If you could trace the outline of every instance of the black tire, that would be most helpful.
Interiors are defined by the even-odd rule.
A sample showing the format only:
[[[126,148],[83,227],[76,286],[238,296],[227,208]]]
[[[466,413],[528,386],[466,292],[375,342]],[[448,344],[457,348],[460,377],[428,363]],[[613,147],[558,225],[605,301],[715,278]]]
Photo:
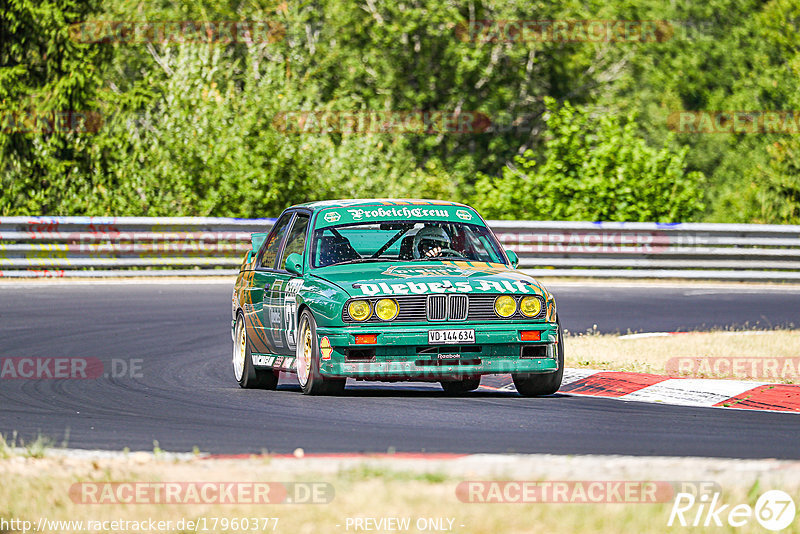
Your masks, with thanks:
[[[445,393],[449,395],[461,395],[477,389],[480,385],[480,377],[473,377],[460,380],[450,381],[441,381],[440,384]]]
[[[558,370],[551,373],[536,374],[522,373],[512,374],[512,379],[519,394],[526,397],[548,395],[554,394],[559,390],[562,381],[564,366],[564,357],[563,336],[560,321],[557,316],[558,334],[558,340],[556,345],[558,366]]]
[[[303,393],[307,395],[337,395],[344,392],[346,379],[342,378],[333,379],[322,376],[319,371],[319,343],[316,332],[316,321],[309,310],[305,310],[301,313],[298,323],[298,331],[296,359],[297,364],[298,378]],[[303,379],[306,375],[301,368],[304,361],[309,361],[306,379],[304,384]],[[310,349],[310,354],[304,355],[306,348]]]
[[[249,340],[244,323],[244,314],[238,313],[234,336],[234,356],[233,360],[234,372],[234,377],[238,382],[241,388],[250,389],[265,389],[276,390],[279,379],[279,375],[276,371],[269,369],[256,369],[252,363],[252,357]],[[243,352],[244,361],[237,364],[237,349]],[[237,375],[241,372],[241,377]],[[242,368],[238,369],[239,364]],[[244,340],[239,336],[243,336]]]

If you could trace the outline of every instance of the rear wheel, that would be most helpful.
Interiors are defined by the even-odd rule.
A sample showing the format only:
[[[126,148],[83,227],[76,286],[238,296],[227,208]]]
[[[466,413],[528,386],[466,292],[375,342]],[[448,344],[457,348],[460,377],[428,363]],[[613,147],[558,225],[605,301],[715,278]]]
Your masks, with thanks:
[[[299,334],[297,346],[296,360],[298,380],[304,394],[311,395],[332,395],[341,394],[345,388],[346,378],[340,378],[335,379],[323,377],[319,371],[319,344],[316,332],[316,323],[313,316],[309,310],[304,310],[300,317],[298,330]]]
[[[480,377],[473,377],[460,380],[450,381],[444,381],[440,382],[442,388],[447,395],[460,395],[474,390],[478,388],[480,384]]]
[[[239,313],[237,317],[234,334],[233,363],[234,376],[242,388],[247,388],[276,389],[278,382],[278,375],[272,369],[261,370],[254,368],[252,361],[252,356],[246,331],[243,314]]]
[[[535,374],[522,373],[512,374],[513,381],[518,392],[523,396],[537,396],[554,394],[560,388],[562,380],[564,367],[564,359],[563,336],[559,319],[557,317],[558,333],[558,340],[556,346],[558,367],[557,371],[551,373]]]

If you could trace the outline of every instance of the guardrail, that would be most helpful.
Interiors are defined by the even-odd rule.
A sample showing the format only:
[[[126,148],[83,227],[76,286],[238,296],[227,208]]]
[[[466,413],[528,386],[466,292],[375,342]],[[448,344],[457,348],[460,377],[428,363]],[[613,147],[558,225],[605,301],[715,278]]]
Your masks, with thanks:
[[[182,217],[150,218],[142,217],[0,217],[0,277],[71,277],[235,275],[246,251],[250,249],[250,233],[268,231],[276,219],[249,219]]]
[[[510,221],[487,221],[505,247],[515,251],[520,256],[520,268],[535,276],[698,279],[800,281],[800,225],[711,224],[705,223],[645,223]]]
[[[542,221],[487,221],[501,242],[520,256],[520,269],[536,276],[800,281],[800,225],[773,225],[556,222]],[[250,245],[250,232],[267,231],[275,221],[271,218],[255,219],[171,217],[165,218],[122,217],[0,217],[0,277],[73,277],[234,275]]]

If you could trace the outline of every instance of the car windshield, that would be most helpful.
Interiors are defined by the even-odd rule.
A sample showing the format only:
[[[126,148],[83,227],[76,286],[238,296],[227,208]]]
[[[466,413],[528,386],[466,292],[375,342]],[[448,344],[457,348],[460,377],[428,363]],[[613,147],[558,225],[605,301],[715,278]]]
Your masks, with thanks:
[[[312,267],[322,267],[339,264],[378,261],[421,261],[437,259],[506,263],[501,247],[493,235],[485,226],[465,223],[432,221],[380,221],[331,226],[314,230],[312,246]]]

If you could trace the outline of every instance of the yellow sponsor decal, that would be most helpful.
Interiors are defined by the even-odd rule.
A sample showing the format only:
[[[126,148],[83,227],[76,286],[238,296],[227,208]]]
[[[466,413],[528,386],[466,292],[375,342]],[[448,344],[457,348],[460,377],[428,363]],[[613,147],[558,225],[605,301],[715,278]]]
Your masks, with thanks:
[[[328,360],[331,358],[332,350],[333,350],[328,337],[324,336],[320,342],[320,351],[322,355],[322,360]]]

